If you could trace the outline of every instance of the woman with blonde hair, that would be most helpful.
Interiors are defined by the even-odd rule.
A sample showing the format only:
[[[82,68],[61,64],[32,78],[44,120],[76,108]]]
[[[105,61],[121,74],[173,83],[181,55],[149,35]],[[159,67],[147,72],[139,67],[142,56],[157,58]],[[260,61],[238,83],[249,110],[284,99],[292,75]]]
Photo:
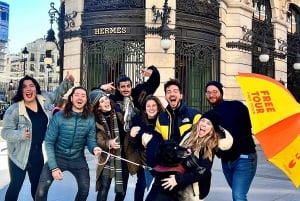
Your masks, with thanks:
[[[163,179],[162,188],[172,190],[177,184],[180,189],[177,197],[179,201],[202,201],[208,194],[210,189],[211,179],[211,170],[215,154],[219,149],[226,150],[230,148],[233,141],[231,136],[226,130],[219,126],[221,119],[220,115],[214,111],[211,110],[203,114],[197,124],[193,125],[191,132],[186,134],[181,141],[180,146],[191,149],[191,155],[184,160],[185,172],[180,174],[172,175],[169,178]]]

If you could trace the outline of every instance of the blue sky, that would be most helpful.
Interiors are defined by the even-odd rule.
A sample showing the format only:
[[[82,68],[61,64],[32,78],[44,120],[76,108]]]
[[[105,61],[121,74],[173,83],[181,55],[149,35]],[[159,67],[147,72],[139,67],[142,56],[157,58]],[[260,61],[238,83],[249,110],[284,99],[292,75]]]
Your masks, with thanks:
[[[50,25],[48,12],[50,8],[50,3],[53,2],[55,3],[55,8],[59,9],[60,0],[0,0],[9,4],[9,31],[8,35],[9,41],[9,49],[10,53],[17,53],[21,51],[25,47],[27,43],[33,42],[35,40],[39,38],[43,38],[47,33],[50,28]],[[56,34],[57,32],[57,26],[54,22],[53,27]]]

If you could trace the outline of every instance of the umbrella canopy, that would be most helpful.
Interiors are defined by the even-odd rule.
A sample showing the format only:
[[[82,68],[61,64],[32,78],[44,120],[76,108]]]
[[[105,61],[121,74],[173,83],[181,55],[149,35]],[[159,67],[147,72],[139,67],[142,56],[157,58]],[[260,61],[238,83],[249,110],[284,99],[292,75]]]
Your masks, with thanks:
[[[291,93],[279,82],[269,77],[257,74],[249,73],[239,73],[236,77],[247,103],[252,124],[252,131],[259,142],[265,154],[267,159],[284,172],[288,176],[297,189],[300,185],[300,106]]]

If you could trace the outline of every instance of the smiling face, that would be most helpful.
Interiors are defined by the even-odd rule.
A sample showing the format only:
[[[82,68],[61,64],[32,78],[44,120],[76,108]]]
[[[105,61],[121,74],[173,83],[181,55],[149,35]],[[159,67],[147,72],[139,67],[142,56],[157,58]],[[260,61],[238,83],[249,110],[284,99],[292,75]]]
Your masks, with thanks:
[[[213,125],[211,121],[210,120],[206,118],[203,118],[199,120],[198,125],[198,135],[199,137],[203,137],[211,133],[212,133],[213,129]]]
[[[206,98],[209,103],[213,106],[216,105],[222,101],[222,95],[217,87],[213,85],[211,85],[207,87],[206,92]]]
[[[99,99],[98,108],[101,112],[107,112],[111,111],[111,107],[110,100],[108,96],[103,96]]]
[[[76,89],[71,97],[72,106],[72,110],[75,112],[82,112],[87,102],[87,94],[85,90],[81,89]]]
[[[179,86],[173,85],[171,85],[167,87],[165,93],[165,98],[168,103],[173,110],[177,108],[179,106],[183,96],[182,95],[178,87]]]
[[[118,88],[117,88],[122,96],[127,97],[131,95],[132,90],[132,86],[130,81],[122,81],[124,82],[120,82]]]
[[[156,101],[150,99],[150,101],[149,99],[146,103],[145,111],[147,115],[147,116],[149,119],[153,119],[156,118],[156,117],[158,113],[158,106],[156,102]]]
[[[30,80],[24,80],[23,85],[22,92],[24,100],[24,102],[31,102],[35,101],[37,94],[36,87],[32,81]]]

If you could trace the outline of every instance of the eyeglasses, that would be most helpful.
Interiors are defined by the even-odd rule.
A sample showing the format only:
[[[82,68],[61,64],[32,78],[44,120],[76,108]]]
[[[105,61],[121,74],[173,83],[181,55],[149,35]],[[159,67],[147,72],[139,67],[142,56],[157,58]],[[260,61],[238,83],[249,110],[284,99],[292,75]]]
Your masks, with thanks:
[[[212,95],[216,95],[220,92],[216,90],[213,91],[206,91],[206,94],[207,96]]]

